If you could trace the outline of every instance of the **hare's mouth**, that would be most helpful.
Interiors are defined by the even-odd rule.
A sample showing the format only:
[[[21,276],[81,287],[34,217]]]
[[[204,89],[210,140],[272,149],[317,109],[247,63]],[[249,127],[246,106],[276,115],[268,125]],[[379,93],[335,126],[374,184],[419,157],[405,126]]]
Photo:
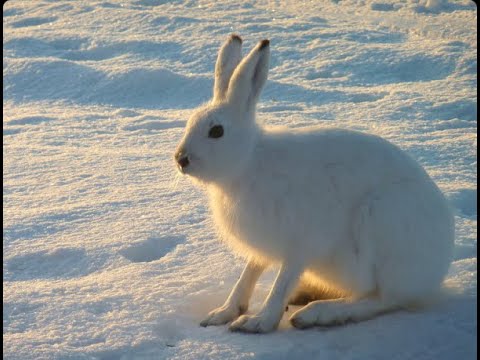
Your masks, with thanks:
[[[188,157],[188,160],[178,161],[177,164],[177,168],[180,173],[184,175],[194,175],[191,173],[193,173],[196,167],[194,163],[192,163],[192,161],[191,157]]]
[[[177,165],[177,169],[180,173],[184,175],[188,174],[189,169],[190,171],[191,166],[187,166],[187,167],[179,165],[178,163]]]
[[[193,154],[185,152],[180,152],[175,155],[176,161],[176,166],[178,171],[183,175],[187,175],[191,176],[196,177],[198,176],[198,172],[201,171],[201,161],[198,157]]]

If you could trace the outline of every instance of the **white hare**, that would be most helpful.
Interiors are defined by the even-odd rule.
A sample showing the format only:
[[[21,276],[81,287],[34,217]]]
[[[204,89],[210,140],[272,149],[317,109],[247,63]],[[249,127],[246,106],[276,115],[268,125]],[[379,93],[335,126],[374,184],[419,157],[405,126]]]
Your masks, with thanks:
[[[267,77],[269,61],[269,40],[262,40],[243,60],[241,54],[242,39],[233,34],[220,49],[215,70],[215,81],[212,101],[197,110],[188,121],[185,134],[174,155],[180,171],[199,181],[206,189],[215,221],[224,238],[238,253],[247,259],[247,265],[224,305],[209,313],[202,326],[225,324],[231,321],[230,329],[247,332],[268,332],[276,329],[290,297],[299,286],[321,296],[323,291],[333,289],[341,294],[341,298],[311,302],[291,316],[291,323],[298,328],[336,324],[367,319],[381,313],[423,302],[438,292],[451,262],[454,240],[454,218],[442,193],[420,165],[397,147],[379,137],[349,130],[312,128],[303,130],[269,129],[259,126],[255,120],[255,107]],[[271,264],[278,264],[280,268],[273,286],[260,311],[252,315],[244,315],[257,280],[264,269]]]

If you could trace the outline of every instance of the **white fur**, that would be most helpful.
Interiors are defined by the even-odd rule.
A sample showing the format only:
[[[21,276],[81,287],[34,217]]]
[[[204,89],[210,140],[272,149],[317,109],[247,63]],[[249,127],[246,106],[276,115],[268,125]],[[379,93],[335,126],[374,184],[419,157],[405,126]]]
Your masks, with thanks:
[[[274,330],[280,321],[289,296],[301,277],[315,286],[330,286],[343,292],[346,299],[326,302],[314,301],[293,315],[292,324],[299,327],[340,323],[349,320],[362,320],[383,312],[425,301],[439,290],[452,258],[454,238],[454,220],[443,194],[420,165],[396,146],[379,137],[349,130],[312,128],[304,130],[264,129],[255,123],[255,106],[268,73],[269,46],[259,44],[238,65],[241,42],[231,37],[221,49],[216,69],[214,99],[195,113],[188,123],[185,135],[178,148],[190,158],[190,165],[181,171],[200,181],[206,187],[215,221],[226,241],[240,254],[249,260],[245,270],[224,306],[210,313],[201,325],[218,325],[234,320],[246,309],[256,281],[267,264],[279,264],[281,268],[275,283],[260,312],[255,315],[243,315],[231,324],[231,329],[249,332],[265,332]],[[224,136],[215,140],[207,136],[212,125],[223,125]],[[235,67],[227,87],[225,81]]]

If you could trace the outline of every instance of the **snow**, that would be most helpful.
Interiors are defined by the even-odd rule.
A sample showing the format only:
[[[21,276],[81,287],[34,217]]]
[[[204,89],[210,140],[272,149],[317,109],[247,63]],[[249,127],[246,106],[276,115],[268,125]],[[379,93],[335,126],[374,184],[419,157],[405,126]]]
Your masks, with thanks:
[[[477,57],[476,8],[472,1],[412,0],[402,2],[379,0],[242,2],[138,0],[134,1],[34,1],[11,0],[4,5],[3,69],[3,178],[3,350],[5,359],[386,359],[472,359],[476,357],[477,243],[476,171],[477,167]],[[191,109],[210,98],[217,49],[232,31],[242,35],[246,51],[262,38],[270,38],[272,53],[270,75],[258,109],[259,118],[267,124],[297,127],[319,124],[362,130],[381,135],[405,149],[425,167],[448,197],[455,211],[457,231],[455,257],[446,283],[459,293],[435,306],[414,313],[400,312],[341,327],[300,331],[289,326],[288,317],[296,308],[291,306],[278,331],[264,336],[229,333],[225,326],[204,328],[197,325],[207,312],[223,302],[244,265],[217,240],[203,192],[174,170],[173,153]],[[258,309],[270,286],[274,272],[261,276],[250,310]]]

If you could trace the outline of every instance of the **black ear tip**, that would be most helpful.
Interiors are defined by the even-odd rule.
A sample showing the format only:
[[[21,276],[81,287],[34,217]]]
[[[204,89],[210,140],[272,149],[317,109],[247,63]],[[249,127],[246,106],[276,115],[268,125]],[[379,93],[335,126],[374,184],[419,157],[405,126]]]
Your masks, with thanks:
[[[243,41],[242,38],[237,34],[231,34],[231,39],[236,41],[240,42],[240,45]]]
[[[266,39],[265,39],[260,42],[260,46],[259,50],[261,50],[269,46],[270,42],[270,40]]]

